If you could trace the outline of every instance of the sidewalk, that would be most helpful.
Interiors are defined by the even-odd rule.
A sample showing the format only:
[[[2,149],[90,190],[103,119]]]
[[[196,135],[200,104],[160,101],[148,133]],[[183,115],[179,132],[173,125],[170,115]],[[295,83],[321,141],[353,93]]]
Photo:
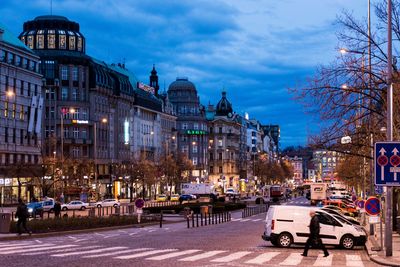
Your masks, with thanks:
[[[400,234],[393,230],[392,239],[393,243],[392,248],[392,256],[390,257],[385,256],[385,250],[381,248],[380,224],[376,224],[375,231],[374,235],[368,235],[368,239],[365,245],[366,250],[371,261],[372,261],[381,265],[388,266],[400,266]],[[364,227],[369,234],[370,226],[367,221],[367,223]],[[384,229],[384,223],[382,231],[384,235]],[[384,245],[384,236],[383,237],[383,247]]]

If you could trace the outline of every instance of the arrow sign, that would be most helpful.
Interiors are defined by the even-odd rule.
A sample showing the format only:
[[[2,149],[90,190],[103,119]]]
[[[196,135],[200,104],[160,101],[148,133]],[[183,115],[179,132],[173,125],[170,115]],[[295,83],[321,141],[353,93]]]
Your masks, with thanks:
[[[375,164],[375,185],[398,186],[400,185],[397,173],[400,172],[400,142],[376,142],[375,145],[374,156]],[[391,155],[387,155],[390,153]]]

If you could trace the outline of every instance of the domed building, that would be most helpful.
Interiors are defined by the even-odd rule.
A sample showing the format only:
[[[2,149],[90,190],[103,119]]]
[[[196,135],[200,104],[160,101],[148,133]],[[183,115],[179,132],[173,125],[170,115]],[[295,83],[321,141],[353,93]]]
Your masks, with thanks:
[[[176,125],[177,127],[177,137],[178,152],[185,154],[192,162],[194,167],[190,178],[200,182],[205,182],[207,179],[207,149],[208,145],[207,130],[207,125],[205,117],[205,111],[203,107],[200,103],[195,85],[185,77],[178,77],[175,81],[170,84],[168,90],[168,96],[170,101],[173,105],[175,113],[177,117]]]
[[[232,104],[228,101],[226,92],[222,91],[222,97],[215,107],[210,104],[207,109],[206,114],[208,123],[209,139],[208,153],[209,163],[209,179],[220,193],[224,193],[228,189],[233,189],[238,192],[245,192],[246,188],[245,181],[247,169],[246,156],[246,123],[244,118],[233,111]]]

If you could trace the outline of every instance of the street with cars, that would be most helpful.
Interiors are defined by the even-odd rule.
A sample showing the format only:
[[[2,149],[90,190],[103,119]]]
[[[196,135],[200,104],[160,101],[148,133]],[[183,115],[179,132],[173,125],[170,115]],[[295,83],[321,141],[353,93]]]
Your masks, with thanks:
[[[7,266],[52,266],[56,265],[69,266],[203,266],[258,266],[262,265],[273,266],[377,266],[370,262],[363,246],[354,245],[346,249],[342,247],[324,242],[330,254],[325,258],[320,250],[311,249],[306,257],[301,256],[304,247],[304,243],[298,244],[293,243],[288,246],[278,246],[261,238],[265,231],[266,223],[266,213],[243,218],[241,212],[232,212],[232,221],[222,224],[210,225],[197,228],[187,228],[185,222],[165,223],[162,228],[157,225],[98,231],[76,234],[60,234],[40,238],[34,235],[30,238],[3,242],[0,241],[0,255],[4,256],[1,262]],[[271,208],[284,210],[318,209],[309,205],[310,201],[301,196],[274,203]],[[306,225],[310,219],[304,218]],[[291,228],[297,227],[292,223]]]

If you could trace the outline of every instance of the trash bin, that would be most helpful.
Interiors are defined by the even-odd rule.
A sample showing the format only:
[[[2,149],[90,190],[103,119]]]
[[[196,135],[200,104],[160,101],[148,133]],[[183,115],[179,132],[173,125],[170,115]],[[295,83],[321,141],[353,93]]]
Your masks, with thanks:
[[[201,214],[207,214],[208,212],[208,206],[200,206],[200,210]]]
[[[9,213],[0,213],[0,233],[9,233],[10,231],[11,214]]]

